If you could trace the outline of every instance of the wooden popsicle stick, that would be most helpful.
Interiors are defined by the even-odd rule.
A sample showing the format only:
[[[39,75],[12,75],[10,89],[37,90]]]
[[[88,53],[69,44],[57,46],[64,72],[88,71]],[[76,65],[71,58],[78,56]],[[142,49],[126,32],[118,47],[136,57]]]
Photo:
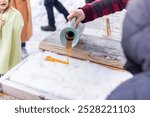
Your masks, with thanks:
[[[110,21],[108,17],[105,18],[106,22],[106,30],[107,36],[111,36],[111,32]]]

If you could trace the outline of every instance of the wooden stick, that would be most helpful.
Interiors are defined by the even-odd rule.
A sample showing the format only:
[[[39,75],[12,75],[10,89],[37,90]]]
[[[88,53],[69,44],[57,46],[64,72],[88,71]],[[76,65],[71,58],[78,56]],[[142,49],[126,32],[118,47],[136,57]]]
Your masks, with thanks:
[[[0,93],[0,97],[2,96],[6,96],[5,95],[4,93]]]
[[[111,36],[111,32],[110,21],[108,17],[106,17],[106,30],[107,36]]]

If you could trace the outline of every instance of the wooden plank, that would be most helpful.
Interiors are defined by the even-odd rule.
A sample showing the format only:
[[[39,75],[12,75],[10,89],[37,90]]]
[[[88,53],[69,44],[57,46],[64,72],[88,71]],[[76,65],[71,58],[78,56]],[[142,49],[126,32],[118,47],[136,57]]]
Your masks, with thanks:
[[[103,38],[91,36],[89,35],[85,35],[83,34],[80,38],[79,42],[78,43],[72,50],[70,54],[70,56],[76,58],[86,60],[88,60],[92,62],[117,68],[122,69],[125,62],[125,59],[122,50],[121,45],[119,41]],[[61,45],[59,37],[59,32],[57,32],[52,35],[46,38],[39,44],[39,48],[47,51],[51,51],[59,54],[66,55],[66,53],[65,48]]]
[[[23,100],[27,99],[31,99],[40,100],[45,98],[39,95],[40,93],[36,91],[32,90],[34,89],[27,88],[22,85],[18,84],[8,80],[6,80],[6,81],[2,83],[2,89],[3,93],[8,94],[12,96],[16,97],[20,99],[25,99]]]
[[[21,84],[19,84],[10,80],[6,80],[6,81],[2,83],[2,91],[5,95],[6,94],[10,95],[19,99],[26,100],[48,100],[57,99],[55,100],[64,99],[68,99],[66,98],[61,96],[57,96],[50,93],[39,91],[35,89],[25,86]]]

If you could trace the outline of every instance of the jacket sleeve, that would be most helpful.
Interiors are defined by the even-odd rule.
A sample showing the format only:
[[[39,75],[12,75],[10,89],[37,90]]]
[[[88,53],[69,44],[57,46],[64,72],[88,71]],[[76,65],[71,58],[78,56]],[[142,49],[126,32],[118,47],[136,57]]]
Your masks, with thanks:
[[[19,13],[16,13],[16,15],[14,23],[14,29],[13,27],[14,31],[14,35],[15,35],[19,36],[15,39],[21,39],[21,35],[24,24],[23,18],[19,11],[16,11]]]
[[[130,4],[128,6],[126,16],[125,15],[123,26],[122,41],[121,41],[124,52],[127,59],[126,66],[125,64],[125,69],[131,72],[131,73],[136,74],[140,72],[145,72],[150,70],[150,53],[149,55],[150,49],[150,45],[149,47],[150,39],[150,12],[147,11],[150,11],[150,1],[148,0],[131,0]]]
[[[85,5],[85,6],[81,8],[85,14],[85,20],[81,22],[83,22],[83,23],[94,20],[95,19],[99,17],[101,17],[105,15],[108,15],[112,13],[116,13],[115,12],[123,10],[125,8],[128,1],[129,0],[96,0],[92,2]]]
[[[24,25],[23,20],[21,14],[17,11],[15,15],[14,21],[13,24],[12,36],[12,40],[11,47],[12,45],[11,49],[11,53],[10,58],[12,60],[9,60],[9,68],[12,68],[21,61],[21,34],[23,26]]]

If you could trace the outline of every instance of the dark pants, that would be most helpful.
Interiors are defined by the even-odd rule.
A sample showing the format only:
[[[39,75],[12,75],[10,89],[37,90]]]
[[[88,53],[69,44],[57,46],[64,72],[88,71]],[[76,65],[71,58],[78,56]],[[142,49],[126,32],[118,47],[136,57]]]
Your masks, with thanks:
[[[48,16],[49,25],[51,26],[55,26],[55,21],[54,17],[53,6],[61,13],[64,15],[65,19],[67,19],[67,16],[70,14],[68,12],[61,3],[57,0],[44,0],[44,4],[46,8]]]
[[[21,47],[26,47],[26,43],[24,42],[22,42],[21,45]]]

